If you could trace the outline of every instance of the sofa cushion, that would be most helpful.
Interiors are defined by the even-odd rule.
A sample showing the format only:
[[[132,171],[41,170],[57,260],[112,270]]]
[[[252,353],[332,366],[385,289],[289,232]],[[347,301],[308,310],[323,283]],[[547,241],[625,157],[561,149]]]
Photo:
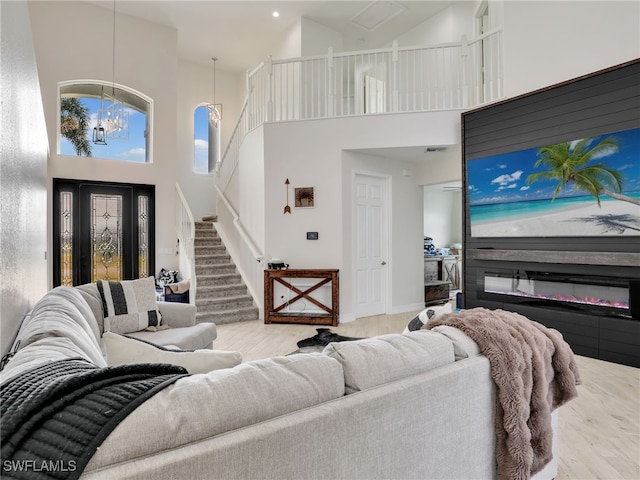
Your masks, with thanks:
[[[392,334],[356,341],[331,343],[324,349],[323,353],[339,361],[342,365],[344,371],[345,387],[347,394],[367,389],[416,374],[421,373],[446,364],[454,362],[454,352],[452,342],[446,337],[433,331],[430,336],[424,334],[430,331],[422,330],[405,334]]]
[[[59,286],[48,292],[39,300],[24,321],[17,336],[19,343],[19,350],[26,348],[42,338],[53,337],[68,338],[76,347],[78,353],[73,356],[80,356],[99,366],[106,366],[100,347],[98,327],[92,312],[82,295],[72,287]]]
[[[224,433],[229,432],[273,418],[339,398],[345,394],[342,370],[338,362],[321,354],[299,354],[285,357],[275,357],[241,364],[235,367],[182,378],[142,404],[123,421],[105,440],[91,461],[89,468],[94,469],[186,445]],[[130,441],[139,437],[141,431],[149,441]],[[162,422],[157,421],[160,415]]]
[[[166,330],[130,332],[126,335],[143,340],[148,341],[161,346],[175,345],[182,349],[188,350],[212,348],[212,343],[217,335],[216,325],[212,323],[205,322],[186,327],[164,329]]]
[[[199,350],[170,350],[146,341],[132,337],[111,332],[105,332],[103,336],[108,365],[116,365],[132,363],[168,363],[182,366],[187,369],[190,374],[205,373],[219,369],[233,367],[241,363],[242,359],[240,352],[203,349]]]
[[[481,355],[481,351],[477,343],[470,338],[467,334],[457,328],[445,325],[441,325],[430,330],[440,333],[448,338],[452,341],[454,348],[455,360],[457,361],[461,359]]]
[[[81,348],[69,338],[65,337],[53,337],[49,336],[40,338],[32,342],[28,346],[17,351],[7,364],[0,374],[0,383],[4,382],[9,379],[30,369],[45,363],[79,357],[86,358],[86,354],[83,348]],[[106,367],[107,365],[104,359],[97,359],[96,365],[100,367]]]
[[[155,282],[153,277],[147,277],[142,279],[118,281],[97,280],[97,286],[102,299],[104,315],[104,330],[119,333],[128,333],[142,330],[150,326],[161,326],[161,317],[156,304]]]

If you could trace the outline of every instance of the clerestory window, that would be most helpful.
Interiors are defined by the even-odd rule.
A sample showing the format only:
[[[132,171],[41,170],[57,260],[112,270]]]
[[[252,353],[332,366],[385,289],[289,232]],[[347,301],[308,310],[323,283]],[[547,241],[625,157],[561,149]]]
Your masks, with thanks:
[[[58,153],[62,155],[79,156],[143,163],[152,162],[151,149],[151,125],[153,101],[141,93],[123,86],[105,82],[83,80],[59,84],[59,120]]]

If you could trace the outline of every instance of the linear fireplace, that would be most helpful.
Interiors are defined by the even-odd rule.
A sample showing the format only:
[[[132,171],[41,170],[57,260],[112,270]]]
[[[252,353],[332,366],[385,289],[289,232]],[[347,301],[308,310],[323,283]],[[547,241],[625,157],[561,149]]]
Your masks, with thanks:
[[[480,307],[513,311],[560,332],[576,354],[640,367],[640,224],[638,158],[640,150],[640,90],[636,88],[640,79],[640,58],[519,96],[464,112],[461,116],[463,176],[463,266],[462,301],[464,308]],[[623,180],[614,189],[604,187],[608,173]]]
[[[591,314],[631,318],[629,280],[613,277],[577,274],[558,273],[520,268],[513,269],[486,269],[481,277],[483,285],[478,297],[490,300],[498,299],[502,302],[536,306],[556,305],[587,312]]]

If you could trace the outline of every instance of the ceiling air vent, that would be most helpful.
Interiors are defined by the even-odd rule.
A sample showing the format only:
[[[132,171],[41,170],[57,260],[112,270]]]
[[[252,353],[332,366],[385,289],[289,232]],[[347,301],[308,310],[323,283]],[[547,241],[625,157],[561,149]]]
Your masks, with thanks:
[[[424,153],[426,153],[441,152],[446,151],[446,147],[427,147],[426,149],[425,147]]]
[[[351,23],[370,32],[373,31],[385,23],[406,10],[406,7],[395,1],[373,1],[358,13],[351,19]]]

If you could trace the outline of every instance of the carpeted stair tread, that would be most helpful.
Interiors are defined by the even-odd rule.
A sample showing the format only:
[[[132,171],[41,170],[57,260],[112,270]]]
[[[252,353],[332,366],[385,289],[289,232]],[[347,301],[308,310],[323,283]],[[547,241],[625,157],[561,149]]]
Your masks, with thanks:
[[[209,230],[216,231],[212,222],[195,222],[194,221],[196,230]]]
[[[242,283],[241,275],[236,272],[230,272],[230,273],[198,275],[197,279],[198,283],[198,288],[203,287],[207,287],[227,285],[240,284]]]
[[[198,264],[202,266],[207,265],[229,265],[231,260],[230,254],[211,254],[209,255],[196,255],[195,259]]]
[[[222,243],[215,245],[203,245],[195,246],[194,249],[195,256],[196,258],[202,255],[218,254],[227,252],[226,247]]]
[[[247,287],[242,283],[234,283],[230,284],[210,286],[199,286],[197,292],[197,296],[196,300],[200,299],[227,297],[232,296],[247,295]]]
[[[196,322],[213,322],[217,324],[222,324],[245,321],[257,320],[259,315],[258,307],[247,307],[249,308],[244,308],[225,311],[196,313]]]
[[[196,299],[196,307],[198,312],[223,311],[239,308],[249,307],[253,306],[253,300],[251,296],[247,295],[240,296],[216,298]]]
[[[195,305],[197,310],[196,318],[198,322],[212,321],[219,324],[258,319],[259,313],[255,304],[234,264],[212,222],[208,221],[196,222],[196,227],[194,245],[195,254],[197,289]]]

